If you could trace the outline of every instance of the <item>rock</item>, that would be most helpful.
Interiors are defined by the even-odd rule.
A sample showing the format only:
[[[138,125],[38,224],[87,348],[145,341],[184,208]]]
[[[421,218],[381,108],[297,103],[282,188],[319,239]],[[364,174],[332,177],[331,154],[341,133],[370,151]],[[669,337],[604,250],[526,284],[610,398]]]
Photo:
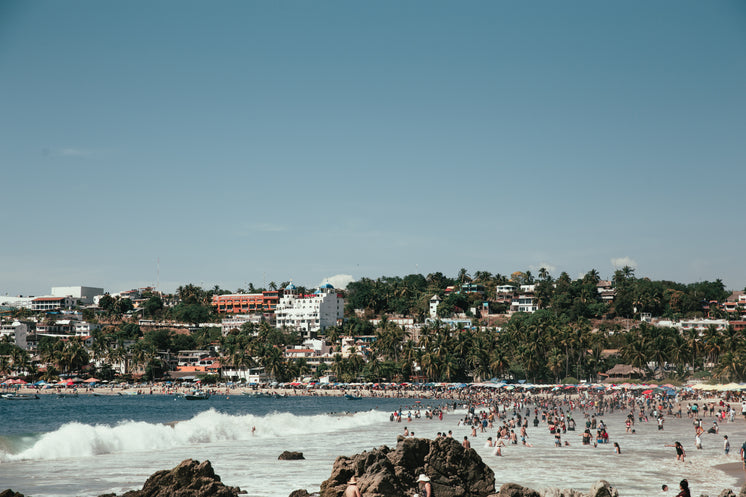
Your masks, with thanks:
[[[520,485],[515,483],[506,483],[501,486],[499,491],[497,495],[500,497],[540,497],[540,495],[537,491]]]
[[[278,458],[278,460],[301,460],[305,459],[302,452],[283,451]]]
[[[736,495],[734,491],[730,489],[725,489],[720,493],[718,497],[736,497]]]
[[[452,438],[439,438],[435,440],[399,437],[397,445],[393,450],[385,446],[350,457],[338,457],[333,466],[332,475],[321,486],[320,497],[338,497],[342,495],[350,478],[356,475],[358,482],[358,488],[365,497],[387,497],[408,496],[418,491],[416,480],[420,473],[430,477],[434,495],[441,497],[485,497],[495,492],[494,473],[473,449],[465,449]]]
[[[304,489],[300,489],[292,492],[289,496],[290,497],[310,497],[310,494]]]
[[[239,488],[226,486],[221,482],[220,477],[215,474],[209,461],[200,463],[191,459],[187,459],[171,470],[158,471],[148,478],[141,490],[125,492],[122,497],[237,497],[241,492]]]
[[[24,495],[18,492],[16,492],[10,489],[7,489],[1,492],[0,493],[0,497],[24,497]]]
[[[588,497],[618,497],[618,493],[617,489],[611,486],[607,481],[603,480],[599,480],[589,489]]]
[[[542,497],[587,497],[581,492],[576,490],[570,489],[548,488],[539,492]]]

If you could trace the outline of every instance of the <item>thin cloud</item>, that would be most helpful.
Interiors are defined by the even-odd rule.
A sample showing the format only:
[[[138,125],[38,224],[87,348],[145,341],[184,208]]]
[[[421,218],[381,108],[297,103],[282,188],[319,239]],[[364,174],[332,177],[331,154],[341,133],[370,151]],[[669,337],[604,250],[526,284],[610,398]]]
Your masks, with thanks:
[[[90,149],[86,149],[69,147],[67,148],[56,149],[44,148],[42,152],[44,156],[51,157],[63,157],[74,158],[91,157],[96,155],[96,151]]]
[[[532,271],[537,272],[543,268],[547,270],[550,274],[555,274],[557,270],[557,267],[551,264],[547,263],[541,263],[537,265],[530,265],[529,268]]]
[[[86,157],[90,156],[94,154],[94,152],[90,150],[79,149],[73,148],[66,148],[59,151],[59,155],[66,157]]]
[[[612,258],[610,262],[615,269],[620,268],[627,266],[636,270],[637,266],[637,262],[627,256],[623,257],[617,258]]]
[[[286,226],[269,223],[263,223],[261,224],[255,224],[250,228],[256,231],[267,232],[283,232],[288,230]]]

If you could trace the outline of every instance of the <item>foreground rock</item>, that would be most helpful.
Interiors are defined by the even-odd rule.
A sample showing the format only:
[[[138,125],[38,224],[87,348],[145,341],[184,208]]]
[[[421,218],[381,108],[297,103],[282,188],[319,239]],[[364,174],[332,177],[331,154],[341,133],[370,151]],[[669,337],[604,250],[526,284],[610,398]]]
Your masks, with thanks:
[[[283,452],[282,452],[278,458],[278,460],[301,460],[305,459],[302,452],[285,451]]]
[[[545,489],[540,492],[514,483],[507,483],[502,485],[498,493],[494,494],[489,497],[618,497],[618,493],[616,489],[610,485],[607,481],[600,480],[592,486],[590,490],[586,493],[571,489],[565,489],[551,488]]]
[[[237,497],[242,491],[237,487],[231,487],[224,485],[214,471],[209,461],[199,462],[191,459],[187,459],[171,470],[158,471],[148,478],[141,490],[125,492],[122,497]]]
[[[365,497],[385,497],[410,496],[418,491],[416,480],[420,474],[426,474],[431,480],[433,494],[439,497],[485,497],[495,492],[495,481],[493,472],[473,449],[465,449],[452,438],[439,438],[435,440],[399,437],[397,445],[393,450],[385,446],[350,457],[338,457],[333,466],[331,477],[321,484],[321,497],[338,497],[342,495],[350,478],[354,475],[358,481],[357,487]]]
[[[0,497],[24,497],[24,495],[20,493],[14,491],[10,489],[7,489],[3,491],[0,491]]]

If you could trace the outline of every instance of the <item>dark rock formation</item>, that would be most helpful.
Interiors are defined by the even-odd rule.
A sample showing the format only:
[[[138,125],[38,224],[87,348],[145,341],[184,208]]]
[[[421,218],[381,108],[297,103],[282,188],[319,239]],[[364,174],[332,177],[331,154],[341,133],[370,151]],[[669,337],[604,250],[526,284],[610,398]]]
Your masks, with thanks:
[[[10,489],[6,489],[6,490],[0,492],[0,497],[24,497],[24,495],[18,492],[14,492],[14,491]]]
[[[540,495],[537,491],[520,485],[515,483],[507,483],[502,485],[499,491],[496,495],[500,497],[540,497]]]
[[[171,470],[158,471],[148,478],[141,490],[125,492],[122,497],[237,497],[241,492],[239,488],[226,486],[221,482],[220,477],[215,474],[209,461],[200,463],[191,459],[187,459]]]
[[[525,487],[515,483],[507,483],[502,485],[498,493],[489,497],[618,497],[618,491],[607,482],[603,480],[598,480],[590,489],[588,493],[584,493],[576,490],[570,489],[547,488],[539,492],[533,489]]]
[[[310,497],[311,495],[304,489],[299,489],[301,490],[296,490],[292,492],[289,496],[290,497]]]
[[[410,496],[417,491],[417,479],[420,473],[430,477],[434,494],[440,497],[484,497],[495,492],[494,473],[473,449],[465,449],[457,442],[451,438],[428,439],[399,437],[397,445],[393,450],[385,446],[350,457],[338,457],[333,466],[332,475],[321,486],[321,497],[338,497],[342,495],[350,478],[356,475],[358,482],[358,488],[365,497],[385,497]]]
[[[283,451],[278,458],[278,460],[301,460],[305,459],[302,452]]]

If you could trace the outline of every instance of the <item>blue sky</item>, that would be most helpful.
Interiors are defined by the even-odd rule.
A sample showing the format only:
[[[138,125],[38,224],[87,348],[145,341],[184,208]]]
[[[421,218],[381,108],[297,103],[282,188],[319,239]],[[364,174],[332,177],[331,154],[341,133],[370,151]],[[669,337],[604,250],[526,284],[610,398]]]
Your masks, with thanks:
[[[114,292],[155,283],[160,259],[160,288],[169,291],[186,282],[229,289],[291,279],[309,287],[339,273],[353,277],[484,270],[502,274],[544,266],[575,277],[593,268],[609,278],[616,264],[630,262],[639,275],[688,283],[721,277],[732,290],[746,287],[744,201],[746,172],[746,3],[737,1],[524,2],[502,1],[282,1],[127,1],[4,1],[0,5],[0,154],[3,206],[0,294],[44,294],[53,286],[85,284]]]

